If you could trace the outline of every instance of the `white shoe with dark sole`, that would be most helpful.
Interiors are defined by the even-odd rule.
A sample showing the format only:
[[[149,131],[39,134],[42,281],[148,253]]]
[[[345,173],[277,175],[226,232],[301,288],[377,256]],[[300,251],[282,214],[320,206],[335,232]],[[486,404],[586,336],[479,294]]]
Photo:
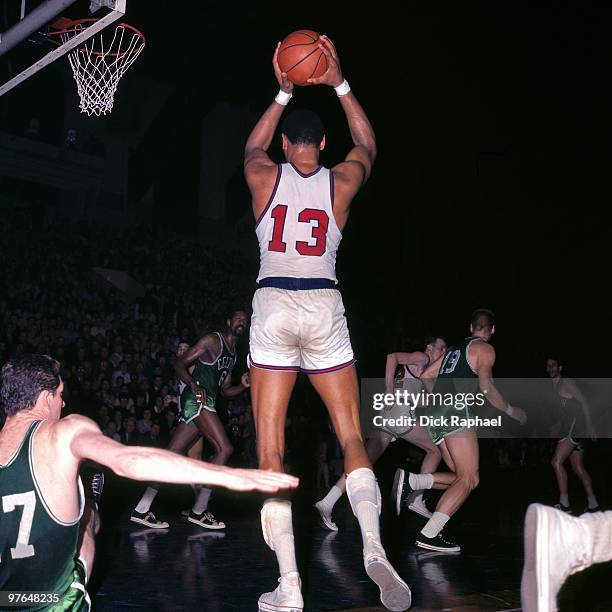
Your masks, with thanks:
[[[140,513],[134,510],[130,517],[130,521],[143,525],[152,529],[166,529],[169,527],[169,523],[165,521],[159,521],[151,511]]]

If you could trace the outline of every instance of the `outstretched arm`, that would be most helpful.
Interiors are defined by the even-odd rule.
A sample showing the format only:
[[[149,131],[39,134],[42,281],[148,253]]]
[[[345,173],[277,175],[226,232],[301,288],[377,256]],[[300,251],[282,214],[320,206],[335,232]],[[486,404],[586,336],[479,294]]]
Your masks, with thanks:
[[[193,460],[169,451],[149,447],[125,446],[103,435],[97,425],[88,418],[77,415],[71,415],[58,423],[59,434],[70,438],[70,450],[75,458],[79,461],[87,459],[108,467],[121,476],[137,480],[186,484],[197,484],[219,486],[241,491],[256,490],[274,492],[280,489],[297,487],[298,479],[292,476],[260,470],[244,470],[209,464],[198,460]]]

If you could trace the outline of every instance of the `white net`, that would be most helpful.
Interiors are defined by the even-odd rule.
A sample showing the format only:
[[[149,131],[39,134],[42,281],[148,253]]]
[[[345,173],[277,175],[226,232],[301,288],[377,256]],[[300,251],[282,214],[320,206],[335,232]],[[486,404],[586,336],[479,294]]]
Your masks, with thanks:
[[[115,26],[112,37],[110,31],[100,31],[68,54],[80,99],[80,111],[91,115],[104,115],[112,110],[114,98],[119,80],[136,59],[145,47],[145,38],[140,32],[124,23]],[[62,31],[60,35],[64,43],[74,36],[82,32],[89,25],[84,22],[75,22],[70,28]]]

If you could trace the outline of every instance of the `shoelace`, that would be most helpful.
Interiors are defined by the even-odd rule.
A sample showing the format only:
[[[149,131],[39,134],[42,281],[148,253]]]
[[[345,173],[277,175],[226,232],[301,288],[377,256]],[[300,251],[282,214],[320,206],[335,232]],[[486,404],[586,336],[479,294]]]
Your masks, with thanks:
[[[104,479],[104,474],[95,474],[92,479],[91,484],[91,489],[93,493],[97,496],[101,495],[103,489]]]

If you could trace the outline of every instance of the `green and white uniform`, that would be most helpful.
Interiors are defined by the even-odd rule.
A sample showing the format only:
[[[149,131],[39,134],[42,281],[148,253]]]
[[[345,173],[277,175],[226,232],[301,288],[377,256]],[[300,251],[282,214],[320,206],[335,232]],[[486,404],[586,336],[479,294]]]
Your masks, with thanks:
[[[467,337],[461,345],[448,348],[443,359],[432,394],[443,394],[476,393],[478,389],[477,374],[468,361],[468,350],[473,341],[483,341],[477,337]],[[450,405],[437,405],[430,408],[430,416],[442,421],[445,417],[448,421],[451,416],[458,416],[467,418],[471,417],[468,406],[460,408]],[[442,422],[427,426],[432,442],[439,444],[448,435],[461,430],[462,426],[447,424]]]
[[[225,380],[230,374],[236,362],[236,354],[230,350],[222,334],[218,332],[214,332],[219,338],[221,345],[220,353],[213,362],[205,362],[198,358],[191,376],[196,383],[206,391],[206,398],[203,404],[198,401],[190,386],[186,386],[183,390],[180,397],[181,409],[180,420],[188,424],[200,415],[203,409],[216,413],[215,404],[220,388]]]
[[[59,594],[58,602],[28,600],[28,610],[87,612],[90,608],[90,602],[86,590],[87,570],[82,560],[76,557],[77,540],[84,501],[82,482],[78,479],[80,506],[79,518],[71,523],[64,523],[54,516],[44,500],[36,478],[32,459],[33,439],[41,421],[35,421],[30,426],[21,444],[6,465],[0,465],[0,591],[33,591]]]

